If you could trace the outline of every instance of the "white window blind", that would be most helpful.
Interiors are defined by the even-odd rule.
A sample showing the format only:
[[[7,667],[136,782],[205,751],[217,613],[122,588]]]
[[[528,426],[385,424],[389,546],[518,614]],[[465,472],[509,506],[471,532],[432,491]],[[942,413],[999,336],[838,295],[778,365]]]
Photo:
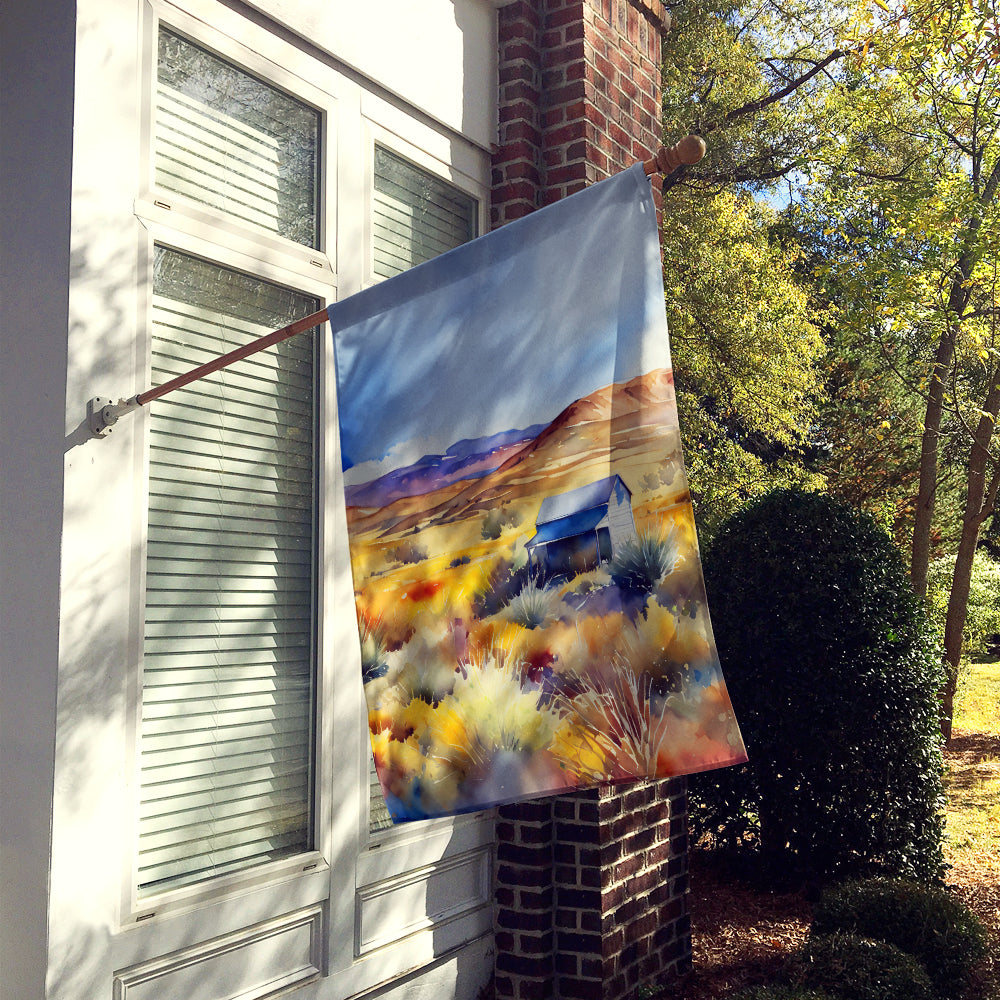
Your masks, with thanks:
[[[464,243],[477,235],[477,201],[456,187],[415,166],[381,146],[375,146],[373,227],[374,272],[378,278],[390,277]]]
[[[374,162],[373,236],[374,272],[378,278],[390,277],[458,246],[478,235],[478,207],[475,199],[459,189],[376,144]],[[382,794],[373,758],[369,770],[370,792],[369,822],[372,833],[391,826],[392,822]]]
[[[196,882],[311,848],[314,703],[315,375],[313,334],[303,334],[178,390],[151,405],[148,535],[140,752],[141,792],[138,862],[140,895]],[[155,251],[151,383],[155,385],[313,311],[319,303],[300,293],[159,246]]]
[[[320,116],[317,111],[161,26],[160,33],[155,115],[155,183],[160,190],[174,192],[223,212],[240,221],[311,247],[317,247],[317,182]]]

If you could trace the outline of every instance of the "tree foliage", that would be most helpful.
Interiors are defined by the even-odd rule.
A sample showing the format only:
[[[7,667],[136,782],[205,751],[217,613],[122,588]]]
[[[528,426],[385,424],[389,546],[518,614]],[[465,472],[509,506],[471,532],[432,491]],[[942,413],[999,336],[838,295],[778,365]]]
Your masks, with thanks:
[[[1000,227],[1000,63],[996,58],[1000,23],[995,0],[964,2],[915,0],[904,5],[874,4],[857,18],[856,35],[865,45],[847,80],[824,95],[835,131],[820,148],[805,205],[829,219],[825,230],[837,243],[817,277],[832,277],[856,307],[842,314],[845,322],[874,345],[904,385],[921,399],[923,411],[909,574],[918,593],[924,594],[936,534],[952,535],[958,544],[943,643],[949,674],[944,693],[944,730],[948,734],[974,555],[983,525],[993,514],[1000,474],[993,443],[994,424],[1000,408],[1000,343],[997,339],[997,280]],[[959,511],[938,509],[938,490],[944,464],[962,467]],[[957,461],[944,455],[949,444],[965,456]],[[943,512],[950,523],[944,533],[935,526]]]
[[[775,485],[808,481],[800,458],[815,416],[824,346],[793,268],[794,249],[783,245],[772,235],[773,212],[749,197],[725,192],[711,196],[679,192],[673,197],[663,233],[668,313],[685,456],[693,495],[698,499],[699,522],[709,535],[714,526],[743,502]]]
[[[704,408],[682,399],[697,455],[693,465],[733,478],[731,491],[715,480],[716,510],[726,511],[756,492],[745,483],[822,482],[843,498],[872,512],[901,539],[908,536],[912,585],[924,595],[932,557],[954,555],[944,642],[949,676],[944,688],[944,730],[948,732],[975,551],[994,514],[1000,475],[994,431],[1000,408],[1000,346],[997,295],[1000,256],[1000,0],[792,0],[788,3],[685,2],[672,6],[675,24],[665,49],[664,128],[668,138],[699,130],[709,141],[709,153],[699,166],[676,172],[669,180],[668,215],[679,192],[699,205],[691,242],[714,241],[712,204],[723,195],[787,204],[779,226],[763,222],[769,246],[781,248],[795,288],[807,298],[806,315],[821,331],[828,351],[821,391],[813,390],[813,413],[793,409],[794,445],[766,433],[764,450],[731,422],[717,427],[711,392]],[[725,385],[730,358],[724,350],[713,355],[710,334],[727,311],[717,302],[695,328],[701,339],[678,344],[679,385],[686,365],[695,397],[708,385]]]

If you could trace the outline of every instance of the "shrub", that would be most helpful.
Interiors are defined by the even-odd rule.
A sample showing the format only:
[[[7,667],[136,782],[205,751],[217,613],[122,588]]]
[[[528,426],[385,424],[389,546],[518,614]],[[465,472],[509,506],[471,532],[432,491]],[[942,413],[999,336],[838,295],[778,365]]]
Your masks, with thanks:
[[[965,624],[963,630],[963,657],[972,657],[988,653],[991,637],[1000,633],[1000,564],[981,548],[975,555]],[[929,569],[927,597],[931,615],[942,635],[946,615],[955,561],[954,557],[943,557],[933,561]]]
[[[903,879],[872,879],[833,887],[825,891],[816,907],[812,931],[814,935],[848,932],[890,943],[921,961],[939,994],[944,997],[960,997],[973,967],[987,954],[986,937],[981,923],[963,904],[942,888],[922,886]]]
[[[556,591],[538,583],[533,579],[529,579],[522,588],[507,604],[504,613],[509,620],[528,629],[541,627],[558,618],[563,608],[559,595]]]
[[[495,540],[499,539],[502,533],[503,526],[499,509],[492,509],[487,514],[483,522],[481,530],[481,535],[484,540]]]
[[[619,546],[607,567],[613,581],[621,590],[638,593],[650,593],[673,571],[677,561],[679,549],[676,528],[672,528],[666,536],[649,532],[640,532],[634,537],[628,539]]]
[[[472,607],[474,615],[481,619],[500,613],[516,595],[533,581],[538,586],[543,586],[546,581],[544,573],[527,564],[517,565],[514,561],[501,557],[492,566],[488,572],[484,571],[480,586],[472,601]]]
[[[940,660],[921,602],[915,596],[890,538],[867,516],[828,496],[780,489],[741,511],[722,527],[705,558],[705,575],[720,658],[751,762],[692,780],[692,817],[695,833],[712,833],[723,846],[753,846],[756,865],[808,877],[854,874],[890,874],[932,880],[943,873],[943,792],[937,694],[942,678]]]
[[[367,683],[385,675],[388,669],[387,646],[384,633],[380,625],[371,623],[367,618],[363,618],[360,627],[360,639],[363,682]]]
[[[733,1000],[838,1000],[840,999],[820,989],[805,988],[784,985],[753,986],[734,995]]]
[[[428,555],[427,551],[411,541],[401,543],[390,551],[389,556],[396,561],[403,564],[413,564],[421,562],[427,559]]]
[[[804,947],[793,966],[793,978],[801,987],[825,989],[839,1000],[933,1000],[934,994],[930,979],[919,961],[891,944],[848,934],[836,934],[811,938]]]

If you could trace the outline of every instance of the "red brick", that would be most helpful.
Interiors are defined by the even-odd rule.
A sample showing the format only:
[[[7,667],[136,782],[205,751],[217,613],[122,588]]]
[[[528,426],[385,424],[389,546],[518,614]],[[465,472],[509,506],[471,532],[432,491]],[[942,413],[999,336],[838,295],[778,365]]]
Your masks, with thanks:
[[[501,105],[498,116],[500,123],[519,121],[534,121],[537,117],[537,105],[522,99],[511,103]]]
[[[585,979],[573,977],[566,977],[560,983],[560,997],[570,1000],[605,1000],[607,995],[604,990],[604,984],[598,980]]]
[[[634,895],[643,894],[648,892],[654,888],[659,882],[660,878],[659,873],[655,871],[643,871],[625,882],[625,889],[626,893]]]
[[[542,133],[530,119],[523,119],[512,121],[501,129],[504,141],[508,144],[522,140],[536,147],[541,143]]]
[[[546,69],[542,74],[542,90],[547,93],[553,89],[563,84],[568,79],[567,75],[569,67],[561,65],[555,67]],[[574,63],[570,65],[574,67],[582,64]]]
[[[526,846],[509,842],[500,842],[497,847],[497,858],[499,863],[511,863],[526,867],[550,867],[550,852],[548,844]]]
[[[529,0],[516,0],[507,4],[498,11],[500,23],[505,25],[519,20],[523,20],[537,26],[539,22],[538,12],[534,3]]]
[[[531,107],[533,113],[539,102],[540,94],[539,90],[528,81],[524,80],[515,80],[502,87],[501,100],[505,103],[509,102],[526,101]]]
[[[548,130],[566,120],[567,116],[567,108],[550,108],[545,111],[543,117],[543,127]]]
[[[499,146],[493,158],[494,166],[512,163],[519,160],[534,161],[539,145],[522,138],[512,139]],[[505,839],[512,839],[516,834],[514,824],[503,824],[504,828],[510,827],[510,834],[498,832],[498,836]]]
[[[499,908],[496,917],[497,926],[509,930],[538,932],[547,930],[551,925],[550,914],[546,911],[524,911]]]
[[[531,978],[543,978],[549,976],[551,964],[547,956],[540,956],[528,957],[510,952],[502,952],[498,951],[495,960],[495,966],[498,971]]]
[[[514,865],[502,865],[498,866],[497,878],[502,884],[529,887],[544,887],[551,877],[551,871],[545,867],[535,868],[524,868]]]
[[[561,127],[549,132],[546,138],[550,146],[561,146],[575,141],[582,137],[592,142],[592,137],[588,133],[588,123],[580,119],[568,123]]]
[[[540,935],[520,934],[517,946],[521,953],[529,956],[533,955],[550,957],[552,953],[554,935],[552,930]]]
[[[570,164],[548,171],[547,178],[549,185],[569,185],[581,178],[586,178],[586,163],[582,162]]]
[[[562,45],[558,48],[545,50],[542,57],[542,67],[547,70],[560,66],[565,66],[571,63],[585,59],[585,47],[583,39],[577,39]]]
[[[543,155],[543,161],[546,167],[552,167],[561,165],[566,162],[565,148],[560,147],[553,149],[547,149]]]
[[[559,951],[563,951],[598,955],[602,954],[602,939],[600,935],[580,932],[558,931],[556,944]]]
[[[555,955],[554,964],[556,972],[563,976],[577,976],[579,972],[579,965],[581,958],[575,954],[559,952]]]
[[[521,60],[534,64],[537,59],[537,49],[532,43],[521,38],[516,38],[502,44],[499,60],[503,63],[510,63]]]
[[[552,994],[551,975],[546,978],[535,980],[522,980],[518,985],[517,1000],[551,1000]]]
[[[542,910],[547,911],[551,909],[553,900],[553,889],[550,887],[539,890],[520,889],[518,893],[519,906],[525,910]]]
[[[554,28],[560,26],[580,23],[583,19],[583,9],[584,5],[578,1],[571,3],[562,9],[555,9],[551,11],[546,19],[546,28]]]

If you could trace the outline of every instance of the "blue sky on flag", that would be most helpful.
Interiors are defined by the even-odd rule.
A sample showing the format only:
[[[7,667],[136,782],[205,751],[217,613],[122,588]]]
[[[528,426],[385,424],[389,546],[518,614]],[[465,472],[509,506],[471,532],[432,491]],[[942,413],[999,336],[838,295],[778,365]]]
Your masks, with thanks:
[[[610,383],[668,364],[666,343],[649,358],[648,339],[636,335],[663,304],[658,255],[623,259],[608,255],[605,232],[630,212],[636,216],[625,224],[655,226],[652,198],[636,200],[634,184],[649,184],[640,166],[505,227],[329,308],[337,359],[339,397],[350,400],[350,419],[341,421],[341,447],[348,484],[367,481],[431,453],[442,453],[454,442],[551,421],[566,405]],[[640,291],[629,302],[607,300],[608,274],[615,271],[635,273]],[[581,332],[564,321],[567,314],[585,315],[589,330]],[[572,233],[573,254],[565,254],[567,226]],[[537,247],[531,255],[521,252],[527,242]],[[611,334],[599,337],[580,335],[595,332]]]

